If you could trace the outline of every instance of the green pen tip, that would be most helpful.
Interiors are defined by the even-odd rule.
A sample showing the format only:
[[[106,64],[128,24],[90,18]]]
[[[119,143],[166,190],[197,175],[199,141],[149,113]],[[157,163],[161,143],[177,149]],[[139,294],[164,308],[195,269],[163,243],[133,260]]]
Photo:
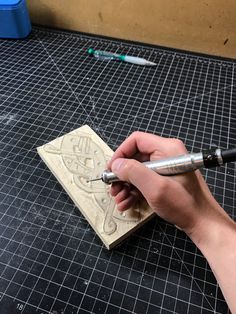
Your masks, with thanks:
[[[90,48],[89,47],[88,52],[89,54],[93,54],[94,53],[94,49]]]

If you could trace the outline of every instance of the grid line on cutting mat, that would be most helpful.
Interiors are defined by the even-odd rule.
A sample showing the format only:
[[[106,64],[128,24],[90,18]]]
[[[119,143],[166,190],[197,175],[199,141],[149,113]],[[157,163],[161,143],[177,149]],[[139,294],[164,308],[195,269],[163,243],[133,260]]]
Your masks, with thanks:
[[[197,151],[212,145],[217,145],[223,148],[236,145],[235,70],[235,61],[193,54],[144,45],[43,28],[35,27],[29,39],[22,41],[1,41],[0,62],[1,85],[0,90],[0,154],[1,186],[0,197],[0,312],[17,310],[26,313],[84,313],[188,313],[227,313],[227,306],[210,269],[202,255],[183,233],[157,217],[144,226],[117,248],[108,252],[64,191],[36,153],[36,148],[84,124],[88,124],[114,149],[134,130],[147,131],[169,137],[180,137],[186,144],[188,149]],[[235,168],[230,164],[223,168],[205,171],[204,175],[215,196],[235,220]],[[157,63],[156,68],[140,67],[124,63],[101,61],[89,56],[86,51],[89,47],[144,57]]]

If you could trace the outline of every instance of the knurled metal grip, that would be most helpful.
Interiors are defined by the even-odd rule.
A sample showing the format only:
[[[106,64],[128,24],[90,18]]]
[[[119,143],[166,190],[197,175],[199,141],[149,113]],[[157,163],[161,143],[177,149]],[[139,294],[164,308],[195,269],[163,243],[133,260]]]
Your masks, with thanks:
[[[170,157],[165,159],[158,160],[156,161],[144,162],[145,166],[161,175],[169,175],[167,176],[173,175],[180,174],[193,171],[202,167],[203,165],[203,158],[202,153],[190,153],[192,154],[187,154],[174,157]]]

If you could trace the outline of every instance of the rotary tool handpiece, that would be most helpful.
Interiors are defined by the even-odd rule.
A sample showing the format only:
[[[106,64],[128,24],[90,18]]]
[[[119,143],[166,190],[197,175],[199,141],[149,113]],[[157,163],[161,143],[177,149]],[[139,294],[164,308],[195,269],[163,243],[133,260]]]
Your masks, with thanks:
[[[152,161],[142,163],[148,168],[152,170],[161,175],[167,175],[167,176],[185,173],[193,171],[200,168],[210,168],[220,166],[227,162],[236,161],[236,149],[221,151],[221,149],[210,149],[210,150],[197,153],[192,153],[169,158]],[[106,169],[99,178],[93,179],[87,182],[102,180],[104,183],[109,184],[121,181],[114,173]]]

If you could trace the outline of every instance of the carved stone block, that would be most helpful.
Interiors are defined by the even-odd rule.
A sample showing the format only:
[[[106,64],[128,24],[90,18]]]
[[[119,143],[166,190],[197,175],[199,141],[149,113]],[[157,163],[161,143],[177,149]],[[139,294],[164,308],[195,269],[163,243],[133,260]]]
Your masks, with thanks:
[[[105,143],[89,126],[85,125],[36,149],[38,153],[66,191],[108,249],[110,249],[122,241],[130,234],[142,225],[154,215],[153,211],[145,204],[136,208],[129,209],[122,214],[117,211],[115,203],[109,192],[109,187],[101,181],[87,182],[89,179],[98,177],[106,168],[107,161],[111,158],[113,152]]]

